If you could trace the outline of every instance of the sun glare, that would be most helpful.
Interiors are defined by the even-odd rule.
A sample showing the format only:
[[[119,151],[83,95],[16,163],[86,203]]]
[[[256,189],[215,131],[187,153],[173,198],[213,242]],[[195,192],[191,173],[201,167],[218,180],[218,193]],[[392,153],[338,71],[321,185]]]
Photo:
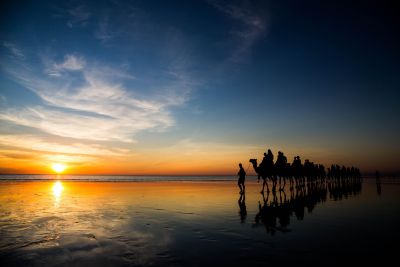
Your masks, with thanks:
[[[53,189],[53,193],[56,198],[59,198],[60,197],[63,190],[64,189],[62,183],[60,181],[56,181],[58,182],[55,182],[52,189]]]
[[[56,163],[52,165],[52,169],[57,173],[62,173],[66,168],[67,167],[63,164],[59,163]]]
[[[58,208],[60,204],[62,191],[65,189],[60,181],[56,181],[53,186],[52,189],[55,200],[54,203],[55,207],[57,207]]]

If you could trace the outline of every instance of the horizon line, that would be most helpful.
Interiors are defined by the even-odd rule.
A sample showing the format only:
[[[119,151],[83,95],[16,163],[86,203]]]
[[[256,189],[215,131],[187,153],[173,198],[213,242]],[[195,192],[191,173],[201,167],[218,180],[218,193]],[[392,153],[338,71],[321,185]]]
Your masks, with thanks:
[[[0,176],[11,175],[22,175],[26,176],[31,175],[46,175],[65,176],[69,176],[67,175],[74,176],[127,176],[150,177],[154,176],[167,177],[179,177],[190,176],[188,177],[203,176],[205,177],[210,176],[231,176],[235,177],[238,175],[234,173],[228,174],[74,174],[68,173],[70,174],[44,173],[0,173]],[[392,177],[400,177],[400,171],[394,171],[396,172],[391,171],[385,172],[387,171],[379,171],[381,176]],[[375,171],[370,171],[372,172],[368,172],[362,173],[362,176],[375,176]],[[257,174],[249,174],[245,176],[257,176]]]

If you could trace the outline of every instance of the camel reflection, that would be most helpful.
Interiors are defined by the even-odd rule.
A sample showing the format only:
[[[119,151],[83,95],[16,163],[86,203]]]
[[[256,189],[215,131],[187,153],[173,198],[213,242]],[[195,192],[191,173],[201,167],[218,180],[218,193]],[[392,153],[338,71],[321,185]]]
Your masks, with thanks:
[[[272,191],[272,193],[262,194],[262,201],[259,201],[258,208],[258,212],[255,217],[253,227],[264,226],[268,234],[273,235],[277,232],[290,232],[289,226],[291,218],[294,215],[299,222],[304,219],[306,209],[308,213],[311,213],[317,205],[327,201],[328,191],[330,200],[337,201],[361,193],[361,180],[352,180],[350,181],[343,182],[315,183],[308,183],[303,186],[291,189],[288,195],[283,191]]]

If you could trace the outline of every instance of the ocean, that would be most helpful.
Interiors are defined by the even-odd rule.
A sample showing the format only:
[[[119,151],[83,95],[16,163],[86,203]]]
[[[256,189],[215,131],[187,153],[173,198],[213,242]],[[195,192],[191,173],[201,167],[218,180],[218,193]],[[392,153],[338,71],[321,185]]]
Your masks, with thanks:
[[[99,176],[65,176],[61,177],[37,175],[2,176],[0,183],[0,261],[2,266],[215,266],[253,266],[260,265],[299,266],[384,265],[397,259],[398,241],[400,237],[400,185],[390,180],[365,179],[361,182],[329,183],[317,183],[299,187],[286,185],[284,190],[260,194],[261,184],[256,182],[256,177],[249,177],[246,183],[246,193],[241,195],[234,176],[181,177]]]
[[[65,175],[43,174],[4,174],[0,176],[0,181],[51,181],[55,180],[72,181],[86,181],[95,182],[99,181],[104,182],[128,182],[159,181],[236,181],[238,177],[234,175],[228,176],[218,176],[214,175],[204,176],[159,176],[152,176],[148,175],[144,176],[126,175]],[[257,176],[248,176],[247,179],[251,180],[255,180]]]

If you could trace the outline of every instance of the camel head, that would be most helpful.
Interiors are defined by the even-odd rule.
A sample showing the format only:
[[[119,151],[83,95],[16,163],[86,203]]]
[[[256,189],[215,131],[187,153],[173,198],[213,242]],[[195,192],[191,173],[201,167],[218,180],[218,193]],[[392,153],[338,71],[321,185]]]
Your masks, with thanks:
[[[257,159],[250,159],[249,162],[251,162],[253,164],[257,165]]]
[[[258,174],[259,169],[257,165],[257,159],[250,159],[249,162],[252,163],[254,169]]]

